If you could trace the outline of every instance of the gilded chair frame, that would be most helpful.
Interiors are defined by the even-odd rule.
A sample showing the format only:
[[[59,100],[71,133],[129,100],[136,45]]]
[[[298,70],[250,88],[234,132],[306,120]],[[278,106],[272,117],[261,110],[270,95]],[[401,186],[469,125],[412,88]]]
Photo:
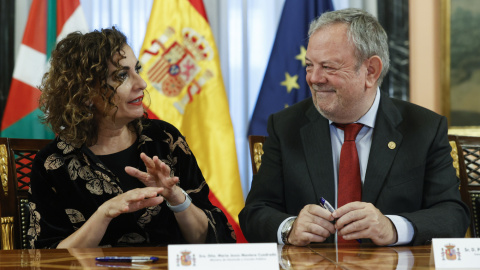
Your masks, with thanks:
[[[263,145],[266,139],[266,136],[256,135],[251,135],[248,137],[249,143],[250,155],[251,159],[252,169],[253,175],[256,175],[261,165],[261,161],[263,153],[264,153],[263,149]]]
[[[449,135],[449,140],[452,147],[453,166],[456,168],[458,176],[460,180],[460,192],[464,203],[468,205],[471,216],[471,223],[466,237],[471,237],[480,238],[480,137],[474,136]]]
[[[5,250],[25,248],[30,248],[26,238],[29,220],[28,193],[30,178],[30,174],[34,158],[37,152],[48,144],[52,140],[36,139],[28,139],[0,138],[0,175],[1,179],[0,200],[0,216],[1,228],[0,232],[1,244],[1,248]]]

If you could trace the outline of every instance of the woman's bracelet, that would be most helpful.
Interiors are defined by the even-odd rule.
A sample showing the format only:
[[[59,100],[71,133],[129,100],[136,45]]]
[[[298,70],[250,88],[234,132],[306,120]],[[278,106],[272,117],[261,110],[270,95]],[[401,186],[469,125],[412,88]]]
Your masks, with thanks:
[[[182,203],[178,205],[172,206],[167,200],[166,203],[167,205],[170,209],[171,210],[176,213],[181,212],[187,209],[190,205],[192,200],[190,197],[182,188],[179,187],[183,194],[185,194],[185,201]]]

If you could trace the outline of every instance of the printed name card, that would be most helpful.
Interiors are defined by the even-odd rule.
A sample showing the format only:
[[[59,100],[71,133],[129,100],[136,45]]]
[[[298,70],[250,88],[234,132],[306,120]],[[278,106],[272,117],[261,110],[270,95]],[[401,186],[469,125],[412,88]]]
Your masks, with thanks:
[[[180,269],[184,270],[189,269],[206,269],[213,270],[217,269],[221,270],[228,269],[263,269],[267,270],[272,269],[279,270],[277,243],[256,243],[254,244],[212,244],[168,245],[168,269]]]
[[[435,263],[435,268],[444,269],[472,269],[470,268],[480,269],[480,238],[440,238],[436,239],[432,239],[432,250]]]

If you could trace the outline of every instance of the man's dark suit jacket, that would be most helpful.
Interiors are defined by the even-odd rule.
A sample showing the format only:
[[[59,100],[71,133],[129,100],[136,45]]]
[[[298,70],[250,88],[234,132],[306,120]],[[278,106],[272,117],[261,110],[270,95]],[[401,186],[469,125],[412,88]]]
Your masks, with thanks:
[[[385,215],[389,214],[403,216],[413,224],[414,236],[411,245],[429,244],[432,238],[449,237],[464,237],[469,223],[469,210],[461,201],[459,190],[459,182],[452,164],[451,149],[448,140],[446,118],[419,106],[406,102],[389,98],[382,93],[376,119],[362,194],[362,201],[372,203]],[[240,225],[247,240],[251,242],[277,242],[277,231],[282,221],[291,216],[296,216],[306,204],[318,204],[320,196],[331,202],[335,202],[334,177],[329,122],[314,107],[311,97],[269,117],[267,129],[269,136],[264,144],[264,153],[259,173],[253,177],[252,186],[247,198],[245,207],[239,215]],[[389,142],[395,142],[395,147],[389,147]],[[332,235],[326,242],[333,242]]]

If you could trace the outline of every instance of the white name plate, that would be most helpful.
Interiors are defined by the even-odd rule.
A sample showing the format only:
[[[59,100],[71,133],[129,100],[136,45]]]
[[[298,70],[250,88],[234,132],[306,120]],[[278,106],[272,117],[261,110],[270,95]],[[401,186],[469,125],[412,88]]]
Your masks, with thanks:
[[[432,240],[432,250],[435,263],[435,268],[444,269],[473,269],[471,268],[480,269],[480,238],[437,238]]]
[[[279,270],[277,243],[256,243],[254,244],[202,244],[180,245],[168,245],[168,269],[206,269],[213,270],[217,269],[221,270],[228,269],[266,269],[264,270],[272,269]]]

